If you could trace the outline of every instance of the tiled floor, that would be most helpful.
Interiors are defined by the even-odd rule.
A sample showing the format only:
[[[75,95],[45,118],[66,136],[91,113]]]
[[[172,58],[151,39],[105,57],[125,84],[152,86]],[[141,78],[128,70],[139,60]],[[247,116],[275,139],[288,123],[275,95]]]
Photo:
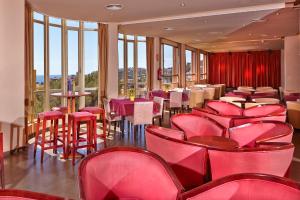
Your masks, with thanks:
[[[44,164],[41,165],[39,159],[35,161],[33,157],[33,149],[31,144],[27,150],[18,152],[5,158],[5,180],[7,188],[14,188],[34,191],[51,194],[74,199],[79,199],[79,192],[77,178],[77,173],[78,163],[73,167],[70,161],[63,161],[59,160],[55,157],[45,156]],[[142,133],[138,133],[135,138],[133,137],[128,137],[128,133],[123,136],[116,134],[113,139],[108,141],[108,146],[117,146],[121,145],[132,146],[145,147],[145,141]],[[300,182],[300,130],[295,130],[293,141],[296,147],[293,161],[291,169],[291,178],[299,182]],[[168,124],[164,124],[164,126],[168,126]],[[39,154],[36,157],[39,158]]]

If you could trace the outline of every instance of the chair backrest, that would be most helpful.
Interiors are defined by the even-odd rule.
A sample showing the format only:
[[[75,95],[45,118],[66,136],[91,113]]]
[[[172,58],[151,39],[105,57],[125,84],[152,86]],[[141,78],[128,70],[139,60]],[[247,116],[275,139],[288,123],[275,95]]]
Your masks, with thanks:
[[[191,108],[198,107],[202,107],[202,106],[204,102],[204,91],[202,90],[191,90],[191,92],[189,100],[189,107]]]
[[[154,96],[153,100],[154,102],[159,104],[160,108],[159,106],[159,110],[158,114],[161,115],[163,114],[164,103],[164,99],[165,98],[161,97]]]
[[[296,200],[300,199],[300,184],[292,180],[276,176],[263,174],[238,174],[236,175],[228,176],[211,182],[187,192],[182,195],[182,200],[263,200],[261,199],[270,200]]]
[[[182,92],[171,91],[170,94],[170,108],[181,108],[182,104]]]
[[[291,101],[287,101],[286,104],[287,104],[288,120],[295,128],[300,129],[300,102]]]
[[[240,86],[236,89],[239,90],[253,90],[253,87],[249,86]]]
[[[283,105],[279,104],[266,104],[264,105],[260,105],[253,107],[248,108],[244,110],[243,115],[246,116],[254,117],[261,116],[278,115],[286,115],[286,109]]]
[[[242,116],[243,114],[243,109],[242,109],[234,104],[230,103],[231,102],[219,101],[209,101],[206,103],[206,107],[210,107],[209,108],[214,110],[218,112],[218,114],[225,115]]]
[[[7,189],[3,190],[0,190],[0,200],[64,200],[65,198],[54,196],[46,194],[33,192],[29,191],[12,189]]]
[[[253,99],[251,100],[257,103],[261,103],[274,104],[279,104],[280,103],[279,99],[273,98],[255,98],[257,99]]]
[[[134,102],[134,109],[133,120],[133,124],[136,125],[152,124],[153,114],[153,102],[149,101],[150,102]]]
[[[213,86],[215,89],[214,99],[217,100],[219,100],[221,96],[221,88],[222,90],[221,85],[213,85]]]
[[[277,143],[277,145],[265,145],[264,147],[248,148],[244,148],[228,150],[208,150],[212,176],[213,180],[224,177],[229,175],[241,173],[262,173],[275,175],[283,177],[286,173],[291,163],[293,157],[294,149],[294,145],[290,143]]]
[[[177,130],[158,127],[156,126],[151,126],[146,128],[146,144],[147,150],[155,153],[164,159],[171,167],[175,173],[181,183],[186,190],[190,189],[203,184],[207,171],[207,151],[205,147],[204,147],[189,143],[180,139],[183,135],[183,132]],[[174,149],[176,151],[174,154]]]
[[[233,127],[228,129],[229,137],[234,140],[238,142],[240,147],[248,146],[252,147],[256,145],[256,143],[265,142],[282,142],[291,143],[293,134],[293,129],[291,125],[286,123],[281,122],[265,121],[258,121],[260,122],[255,122],[246,124],[239,126]]]
[[[174,173],[169,167],[165,161],[155,154],[148,152],[144,150],[130,147],[115,147],[113,148],[105,149],[99,152],[90,155],[82,161],[79,167],[79,181],[81,198],[89,200],[108,199],[138,199],[161,200],[176,200],[183,189]]]
[[[256,87],[256,91],[262,91],[269,90],[273,90],[273,88],[268,86],[266,87]]]
[[[207,88],[203,88],[204,92],[204,99],[209,100],[213,100],[214,98],[215,92],[215,88],[211,87],[205,87]]]
[[[172,128],[180,130],[184,132],[187,139],[190,138],[194,136],[223,136],[225,133],[225,128],[220,125],[216,122],[211,119],[199,116],[192,114],[178,114],[171,117],[171,126]]]

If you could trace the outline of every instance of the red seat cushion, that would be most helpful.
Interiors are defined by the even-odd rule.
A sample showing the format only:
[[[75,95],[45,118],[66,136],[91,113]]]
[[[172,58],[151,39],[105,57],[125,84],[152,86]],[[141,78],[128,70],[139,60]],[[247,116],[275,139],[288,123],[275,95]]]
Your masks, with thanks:
[[[95,114],[100,114],[104,112],[104,109],[103,109],[99,107],[87,107],[80,109],[80,112],[89,112]]]
[[[52,118],[62,117],[65,115],[61,112],[57,111],[46,111],[48,112],[43,112],[38,114],[38,116],[40,119],[47,118],[51,119]]]

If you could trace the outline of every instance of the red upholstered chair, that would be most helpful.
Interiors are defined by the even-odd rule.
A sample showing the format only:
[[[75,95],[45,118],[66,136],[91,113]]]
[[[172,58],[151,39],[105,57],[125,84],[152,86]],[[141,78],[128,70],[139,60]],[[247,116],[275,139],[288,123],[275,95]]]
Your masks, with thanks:
[[[282,177],[286,175],[292,160],[293,156],[294,149],[294,145],[290,143],[267,143],[261,147],[249,148],[243,148],[228,150],[208,150],[212,176],[213,180],[230,175],[234,174],[243,173],[263,173],[275,175]]]
[[[194,136],[221,136],[225,134],[225,128],[223,127],[213,120],[208,118],[192,114],[178,114],[171,117],[171,126],[172,128],[180,130],[184,132],[185,136],[186,140],[187,139]]]
[[[4,133],[0,132],[0,184],[2,189],[6,188],[5,187],[4,176],[4,163],[3,148],[3,134]]]
[[[99,115],[102,120],[103,130],[103,134],[99,135],[96,136],[103,139],[105,144],[106,144],[106,123],[105,110],[103,108],[97,107],[86,107],[81,109],[80,108],[80,112],[87,112],[91,113],[95,115]]]
[[[211,182],[189,191],[183,194],[182,197],[183,200],[300,200],[300,184],[291,180],[284,178],[276,176],[263,174],[235,174],[237,175],[228,176]]]
[[[240,147],[248,146],[252,147],[256,145],[256,143],[265,142],[282,142],[291,143],[293,135],[293,128],[290,124],[282,122],[274,121],[257,121],[259,122],[254,122],[238,126],[228,129],[229,137],[234,140],[238,142]]]
[[[81,162],[79,169],[79,173],[80,195],[83,200],[119,199],[136,199],[159,200],[174,200],[178,199],[183,188],[173,172],[169,167],[165,161],[155,154],[141,149],[129,147],[115,147],[113,148],[105,149],[89,156]]]
[[[229,102],[223,101],[208,101],[205,106],[217,112],[218,114],[223,115],[241,116],[243,115],[243,109],[236,105]]]
[[[41,162],[43,162],[44,155],[44,151],[50,149],[54,149],[52,150],[56,153],[58,148],[61,147],[63,148],[63,154],[66,155],[65,144],[66,146],[65,137],[65,116],[62,112],[56,111],[48,111],[50,112],[46,112],[40,113],[38,115],[36,129],[35,143],[34,146],[34,159],[36,156],[37,146],[40,145],[41,149]],[[51,125],[50,130],[50,135],[46,136],[47,121],[48,123],[49,121]],[[61,120],[62,127],[62,131],[60,135],[58,128],[59,124],[59,120]],[[41,139],[39,142],[40,130],[40,124],[42,120],[42,131],[41,135],[42,135]],[[46,146],[45,145],[45,144],[50,144]]]
[[[192,110],[192,114],[211,119],[217,122],[221,125],[226,128],[228,128],[232,127],[232,119],[237,116],[224,115],[220,115],[215,111],[212,110],[208,108],[203,109],[199,108],[193,108]]]
[[[91,149],[97,150],[97,146],[96,125],[96,115],[93,114],[88,112],[76,112],[68,115],[68,135],[67,139],[68,149],[69,147],[68,152],[70,152],[71,150],[72,156],[72,164],[75,165],[75,153],[76,155],[78,149],[86,148],[87,149],[87,153],[90,153]],[[80,126],[82,123],[86,123],[87,128],[86,132],[81,132]]]
[[[0,190],[0,200],[63,200],[66,198],[63,198],[46,194],[38,193],[29,191],[10,189],[6,190]]]
[[[155,153],[163,158],[171,167],[175,173],[181,183],[185,189],[190,189],[203,184],[205,177],[207,173],[207,151],[205,147],[187,142],[188,141],[183,141],[184,137],[184,133],[181,131],[155,126],[149,126],[146,130],[146,146],[147,150]]]

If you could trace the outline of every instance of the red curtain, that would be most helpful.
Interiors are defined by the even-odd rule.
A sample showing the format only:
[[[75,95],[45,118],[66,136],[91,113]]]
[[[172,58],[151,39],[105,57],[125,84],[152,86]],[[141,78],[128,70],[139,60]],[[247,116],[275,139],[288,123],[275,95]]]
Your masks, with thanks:
[[[265,86],[270,86],[276,88],[280,87],[281,79],[281,53],[279,49],[275,51],[263,51],[241,52],[217,53],[213,53],[209,54],[209,83],[214,84],[224,83],[227,87],[250,86],[256,87]]]

